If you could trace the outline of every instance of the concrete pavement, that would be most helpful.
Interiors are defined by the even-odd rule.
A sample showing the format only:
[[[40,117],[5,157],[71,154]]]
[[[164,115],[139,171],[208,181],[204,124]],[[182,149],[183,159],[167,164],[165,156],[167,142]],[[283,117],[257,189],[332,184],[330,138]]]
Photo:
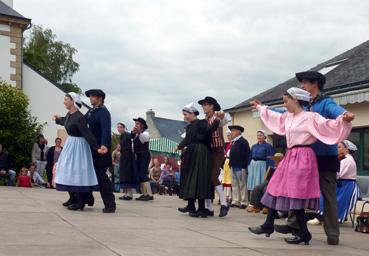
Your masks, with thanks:
[[[305,255],[362,255],[369,255],[369,235],[354,232],[350,224],[341,225],[341,246],[328,246],[325,241],[325,236],[322,227],[316,226],[310,227],[313,234],[313,239],[310,246],[285,244],[283,235],[274,234],[269,238],[253,235],[246,231],[248,226],[261,224],[266,216],[260,214],[248,214],[244,210],[232,209],[227,217],[223,219],[217,217],[204,219],[194,219],[177,212],[177,208],[185,204],[176,197],[162,196],[156,196],[154,202],[140,202],[134,201],[126,202],[118,201],[118,209],[116,214],[105,214],[101,213],[102,203],[99,194],[95,193],[96,203],[94,208],[87,208],[82,212],[71,212],[60,205],[67,198],[66,194],[54,190],[31,188],[0,187],[0,255],[38,255],[102,255],[138,255],[142,256],[157,255],[227,255],[235,256],[240,255],[271,255],[275,256],[292,254]]]

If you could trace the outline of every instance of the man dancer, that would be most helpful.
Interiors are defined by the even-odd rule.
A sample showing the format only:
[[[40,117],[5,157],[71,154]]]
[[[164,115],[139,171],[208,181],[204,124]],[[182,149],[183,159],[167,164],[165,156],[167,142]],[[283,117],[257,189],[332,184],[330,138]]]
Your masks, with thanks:
[[[340,166],[338,158],[338,154],[337,145],[328,145],[319,141],[312,145],[312,146],[317,156],[321,190],[324,200],[324,229],[327,236],[327,243],[330,245],[339,245],[339,225],[337,215],[336,186],[336,173],[339,172]],[[344,113],[343,119],[348,122],[354,120],[354,114],[347,111],[335,103],[333,99],[320,93],[324,89],[324,85],[326,80],[324,75],[315,71],[307,71],[305,72],[296,73],[296,77],[302,85],[303,89],[309,92],[312,96],[312,101],[310,105],[310,111],[318,113],[324,117],[330,119],[335,119]],[[289,233],[297,233],[299,228],[297,222],[294,217],[290,217],[288,221],[287,225],[275,225],[275,231],[286,234]]]
[[[92,151],[94,166],[98,182],[100,192],[105,208],[103,209],[103,213],[114,213],[116,209],[115,198],[111,181],[109,179],[106,173],[107,169],[111,164],[112,162],[110,150],[111,150],[111,118],[110,113],[104,104],[105,94],[101,89],[92,89],[85,92],[85,95],[90,98],[90,103],[94,107],[87,112],[86,117],[89,128],[94,135],[104,153],[103,156],[94,151]],[[84,193],[84,201],[91,207],[94,203],[94,199],[92,193]]]
[[[229,207],[226,201],[225,195],[222,184],[220,182],[218,177],[219,177],[222,165],[224,162],[224,147],[223,126],[226,125],[227,121],[224,117],[224,113],[221,117],[222,120],[217,130],[212,133],[211,142],[211,147],[212,157],[211,155],[212,163],[212,174],[211,178],[212,180],[212,184],[217,192],[220,200],[221,206],[219,217],[225,217],[228,213]],[[216,112],[222,110],[217,100],[208,96],[198,102],[202,107],[207,120],[209,125],[213,123],[217,117]],[[209,217],[214,215],[211,199],[206,199],[206,207],[208,210]]]
[[[133,119],[135,122],[135,126],[132,132],[134,137],[133,142],[134,151],[135,155],[135,164],[138,175],[142,195],[135,199],[141,201],[149,201],[154,200],[150,184],[149,171],[149,166],[151,158],[149,147],[149,142],[150,138],[146,121],[142,118],[138,117],[140,118]]]

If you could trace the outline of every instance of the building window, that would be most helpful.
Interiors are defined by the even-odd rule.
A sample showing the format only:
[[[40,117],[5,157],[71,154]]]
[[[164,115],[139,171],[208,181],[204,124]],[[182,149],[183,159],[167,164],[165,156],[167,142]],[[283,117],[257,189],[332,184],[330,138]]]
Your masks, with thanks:
[[[362,175],[369,176],[369,127],[365,127],[367,128],[363,128],[353,129],[348,139],[357,145],[358,149],[358,151],[355,156],[354,156],[357,161],[358,175]]]

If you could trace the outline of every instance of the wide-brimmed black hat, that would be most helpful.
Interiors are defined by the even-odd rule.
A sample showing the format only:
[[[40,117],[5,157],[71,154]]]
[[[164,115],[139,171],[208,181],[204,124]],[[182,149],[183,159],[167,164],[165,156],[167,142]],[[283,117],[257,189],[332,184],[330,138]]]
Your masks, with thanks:
[[[242,134],[244,132],[244,128],[242,126],[238,125],[232,125],[227,127],[229,128],[227,129],[231,130],[235,129],[241,131]]]
[[[217,101],[217,100],[212,97],[208,96],[207,96],[203,99],[198,101],[198,104],[203,105],[205,103],[206,103],[210,104],[214,106],[214,111],[220,111],[221,109],[221,107]]]
[[[299,82],[302,82],[304,79],[309,80],[314,80],[318,81],[318,82],[320,89],[323,89],[323,85],[325,84],[326,80],[325,76],[319,72],[315,71],[307,71],[303,72],[300,72],[295,74]]]
[[[87,91],[86,90],[85,94],[87,97],[94,96],[99,96],[103,98],[104,100],[106,95],[101,89],[91,89]]]
[[[146,122],[143,118],[139,117],[137,118],[132,119],[136,122],[137,122],[141,123],[144,127],[144,129],[148,129],[148,126]]]

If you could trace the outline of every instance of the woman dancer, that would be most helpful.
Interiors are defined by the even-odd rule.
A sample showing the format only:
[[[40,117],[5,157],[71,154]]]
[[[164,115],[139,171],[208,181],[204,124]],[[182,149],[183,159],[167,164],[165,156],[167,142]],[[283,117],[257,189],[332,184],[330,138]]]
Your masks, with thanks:
[[[127,132],[126,126],[122,123],[117,123],[117,131],[121,134],[120,139],[121,154],[120,161],[120,183],[122,190],[123,188],[124,195],[118,198],[124,200],[133,200],[133,193],[132,188],[137,189],[139,183],[138,179],[138,175],[134,168],[134,155],[133,151],[132,142],[133,137],[131,133]]]
[[[83,115],[78,109],[82,106],[80,96],[74,92],[70,92],[64,96],[64,104],[68,112],[66,116],[62,117],[55,115],[53,117],[57,124],[64,126],[69,136],[66,141],[63,149],[58,160],[55,182],[57,191],[65,191],[69,192],[70,197],[68,201],[62,204],[70,210],[83,210],[85,205],[82,198],[82,192],[90,192],[98,185],[89,144],[91,145],[93,149],[101,153],[101,149],[98,149],[98,145],[95,138],[88,128],[85,117]]]
[[[265,222],[260,226],[248,228],[253,233],[258,234],[266,234],[267,237],[274,232],[274,221],[278,215],[276,211],[293,211],[297,219],[300,229],[299,233],[293,238],[284,239],[287,243],[294,244],[304,243],[308,244],[311,239],[311,235],[307,227],[304,209],[319,209],[319,199],[320,195],[319,178],[316,156],[313,150],[310,146],[318,139],[327,144],[335,144],[344,139],[349,135],[352,127],[351,123],[342,120],[345,113],[334,120],[328,120],[316,113],[308,112],[304,111],[303,106],[310,102],[311,96],[307,91],[294,87],[289,89],[283,97],[284,105],[288,111],[282,114],[269,110],[267,106],[263,106],[257,100],[250,103],[260,112],[260,116],[264,124],[272,131],[280,135],[286,136],[288,150],[285,157],[281,162],[272,178],[262,199],[261,203],[270,209]]]
[[[213,198],[213,190],[211,182],[211,169],[210,146],[211,133],[219,127],[220,120],[216,119],[212,125],[208,125],[208,121],[196,119],[200,112],[194,107],[193,102],[183,108],[184,119],[189,123],[186,129],[186,136],[178,146],[178,150],[186,149],[184,161],[181,167],[186,175],[186,179],[184,180],[183,199],[187,200],[188,204],[185,211],[180,212],[189,212],[189,216],[194,217],[201,217],[205,218],[209,215],[205,208],[205,199]],[[195,204],[196,198],[198,201],[198,210],[196,210]]]

